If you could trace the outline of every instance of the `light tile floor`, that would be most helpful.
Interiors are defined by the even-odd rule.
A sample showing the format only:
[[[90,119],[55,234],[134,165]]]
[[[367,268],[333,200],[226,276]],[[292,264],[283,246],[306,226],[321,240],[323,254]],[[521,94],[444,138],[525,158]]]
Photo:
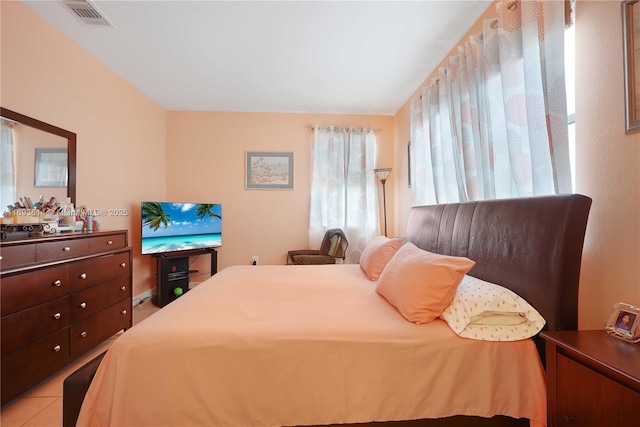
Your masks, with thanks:
[[[107,349],[122,332],[120,332],[80,358],[75,360],[64,368],[5,405],[0,410],[0,426],[5,427],[62,427],[62,400],[63,382],[65,378],[77,369]],[[144,303],[133,307],[133,321],[134,325],[160,309],[153,304],[148,298]]]

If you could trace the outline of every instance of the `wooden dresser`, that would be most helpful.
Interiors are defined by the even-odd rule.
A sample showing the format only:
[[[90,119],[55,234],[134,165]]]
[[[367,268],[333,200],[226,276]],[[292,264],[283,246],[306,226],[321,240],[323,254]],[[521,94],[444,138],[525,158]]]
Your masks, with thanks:
[[[549,426],[573,425],[578,426],[640,426],[640,344],[632,344],[611,336],[603,330],[592,330],[588,331],[567,331],[545,332],[540,334],[546,341],[546,358]]]
[[[128,235],[126,230],[61,234],[38,237],[9,238],[0,241],[1,361],[1,401],[3,405],[119,331],[132,326],[132,252],[128,245]]]

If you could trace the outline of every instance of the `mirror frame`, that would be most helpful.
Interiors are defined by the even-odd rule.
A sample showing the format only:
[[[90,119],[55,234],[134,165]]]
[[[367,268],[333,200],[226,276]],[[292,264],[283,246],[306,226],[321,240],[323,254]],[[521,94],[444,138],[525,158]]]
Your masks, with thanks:
[[[76,134],[69,131],[38,120],[33,118],[2,107],[0,107],[0,116],[27,126],[49,133],[59,136],[67,140],[67,158],[68,174],[67,197],[70,197],[73,203],[77,204],[76,195]]]
[[[636,0],[627,0],[622,2],[623,37],[624,59],[625,110],[625,133],[628,134],[635,132],[640,131],[640,111],[637,111],[638,95],[640,92],[640,82],[636,80],[636,75],[635,71],[640,65],[640,58],[636,57],[635,51],[640,43],[640,38],[634,34],[640,29],[634,28],[633,15],[634,8],[640,8],[640,3]]]

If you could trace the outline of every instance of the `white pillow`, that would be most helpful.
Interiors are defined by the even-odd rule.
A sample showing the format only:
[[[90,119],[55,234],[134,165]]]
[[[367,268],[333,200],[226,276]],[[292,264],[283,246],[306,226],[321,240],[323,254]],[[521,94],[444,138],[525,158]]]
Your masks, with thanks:
[[[512,291],[499,285],[484,281],[471,276],[465,275],[457,289],[454,299],[444,311],[440,317],[445,320],[454,332],[459,336],[472,339],[494,341],[514,341],[529,338],[537,334],[547,321],[525,300]]]

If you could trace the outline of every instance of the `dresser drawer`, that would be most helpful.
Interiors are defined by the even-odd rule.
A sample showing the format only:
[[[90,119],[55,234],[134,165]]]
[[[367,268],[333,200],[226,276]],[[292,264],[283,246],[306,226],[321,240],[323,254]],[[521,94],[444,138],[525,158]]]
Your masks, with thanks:
[[[83,261],[75,262],[70,265],[70,277],[71,291],[73,292],[87,288],[106,281],[112,280],[119,277],[129,275],[130,271],[130,252],[128,251],[119,254],[107,255]]]
[[[126,236],[123,234],[119,234],[117,235],[96,237],[89,239],[89,249],[91,253],[96,253],[114,250],[124,248],[126,247]]]
[[[130,297],[130,276],[124,276],[108,282],[84,290],[71,295],[71,322],[74,323],[122,300]]]
[[[1,352],[3,356],[11,352],[29,344],[68,326],[70,318],[69,313],[69,296],[60,299],[36,306],[1,318],[0,325],[2,333],[1,338]]]
[[[35,385],[43,379],[65,366],[70,361],[69,340],[69,329],[65,328],[26,347],[2,357],[1,362],[1,382],[2,404],[6,403],[27,389]]]
[[[82,320],[70,326],[70,338],[71,354],[73,358],[78,357],[121,330],[131,327],[132,323],[131,300],[127,299]]]
[[[573,425],[610,426],[640,426],[640,393],[635,392],[611,379],[561,354],[557,354],[557,413],[559,422],[569,422]]]
[[[68,265],[64,265],[30,272],[3,277],[0,283],[0,309],[3,316],[9,314],[62,297],[69,293],[69,270]]]
[[[89,253],[89,239],[81,238],[82,239],[66,240],[40,243],[36,247],[36,262],[50,261],[81,256]]]
[[[127,230],[104,231],[35,236],[10,236],[0,241],[0,307],[0,354],[2,361],[0,376],[1,403],[5,404],[65,366],[75,358],[82,355],[123,329],[132,327],[131,311],[132,253],[129,247]]]
[[[27,265],[35,263],[36,259],[36,246],[33,244],[24,244],[26,245],[4,246],[0,249],[0,256],[2,256],[2,260],[0,260],[0,268],[4,270],[10,268],[23,265]]]

